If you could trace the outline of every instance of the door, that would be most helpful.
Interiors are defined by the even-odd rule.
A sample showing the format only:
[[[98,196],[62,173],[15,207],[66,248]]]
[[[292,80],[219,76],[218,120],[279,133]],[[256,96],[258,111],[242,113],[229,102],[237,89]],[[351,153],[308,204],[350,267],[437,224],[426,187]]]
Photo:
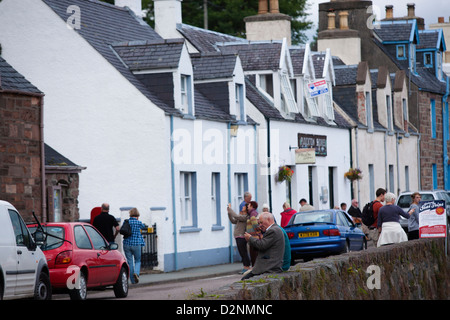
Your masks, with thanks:
[[[82,225],[74,225],[74,236],[76,245],[78,249],[74,254],[74,259],[76,259],[76,263],[81,267],[82,264],[86,264],[88,269],[88,273],[87,286],[90,287],[99,285],[99,280],[101,271],[98,267],[98,262],[97,253],[94,249],[90,240],[85,230]]]
[[[337,214],[337,221],[342,235],[346,237],[349,241],[349,249],[352,250],[358,250],[361,248],[362,244],[362,239],[355,231],[356,227],[352,221],[350,219],[344,212],[340,211]]]
[[[36,246],[28,229],[17,211],[10,209],[8,209],[12,224],[15,238],[16,246],[17,269],[16,272],[16,284],[15,295],[33,295],[36,281],[36,272],[39,259],[36,255]]]
[[[115,283],[118,275],[119,269],[119,262],[117,251],[112,251],[108,249],[109,245],[103,237],[97,230],[90,226],[84,225],[94,247],[94,251],[96,252],[97,260],[96,268],[98,268],[99,272],[99,282],[103,285]]]

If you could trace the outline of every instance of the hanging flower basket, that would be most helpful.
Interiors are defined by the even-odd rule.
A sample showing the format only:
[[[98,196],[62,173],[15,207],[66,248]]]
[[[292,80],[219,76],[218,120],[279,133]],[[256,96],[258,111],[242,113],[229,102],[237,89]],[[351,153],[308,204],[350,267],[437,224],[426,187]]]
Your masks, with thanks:
[[[351,181],[362,179],[362,171],[358,168],[350,168],[343,176]]]
[[[286,166],[280,166],[278,172],[277,177],[277,181],[280,182],[286,181],[290,182],[294,172],[293,170]]]

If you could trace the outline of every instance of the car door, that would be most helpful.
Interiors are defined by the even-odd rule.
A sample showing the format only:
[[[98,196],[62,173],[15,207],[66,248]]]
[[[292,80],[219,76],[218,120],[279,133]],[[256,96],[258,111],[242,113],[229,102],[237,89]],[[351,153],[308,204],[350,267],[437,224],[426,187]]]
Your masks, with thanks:
[[[88,276],[87,283],[88,287],[99,286],[100,282],[101,271],[98,267],[99,262],[97,257],[97,253],[92,244],[82,224],[74,226],[74,237],[76,245],[78,249],[76,252],[77,258],[76,256],[77,265],[81,267],[82,265],[86,265],[88,269]]]
[[[355,226],[348,216],[343,212],[339,211],[337,214],[338,219],[338,223],[340,227],[341,234],[346,237],[349,241],[349,249],[352,250],[356,250],[361,247],[361,242],[360,238],[355,232]]]
[[[36,282],[36,275],[39,259],[36,252],[36,246],[28,229],[17,211],[8,208],[8,212],[12,223],[14,233],[16,248],[17,269],[16,270],[16,282],[15,295],[22,295],[26,296],[33,295]]]
[[[119,269],[118,268],[120,260],[117,257],[116,252],[108,249],[109,245],[100,233],[93,227],[88,225],[84,225],[85,228],[93,244],[96,254],[98,262],[97,267],[100,271],[100,281],[101,285],[105,285],[115,283],[117,278]]]

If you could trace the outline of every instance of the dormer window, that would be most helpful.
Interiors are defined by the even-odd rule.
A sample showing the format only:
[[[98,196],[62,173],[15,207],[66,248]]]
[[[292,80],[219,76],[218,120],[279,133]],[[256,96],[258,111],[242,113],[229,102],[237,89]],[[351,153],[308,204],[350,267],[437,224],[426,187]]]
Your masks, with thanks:
[[[235,99],[236,115],[238,120],[241,121],[246,121],[244,105],[244,88],[243,84],[235,84]]]
[[[429,68],[432,67],[432,62],[433,64],[432,57],[432,53],[424,53],[424,62],[423,62],[425,67]]]
[[[296,113],[298,112],[297,105],[290,83],[290,81],[287,74],[282,72],[281,77],[281,103],[283,104],[282,109],[283,110],[288,113]]]
[[[273,98],[274,94],[273,93],[273,78],[272,74],[261,74],[259,77],[260,82],[259,85],[261,88]]]
[[[371,98],[371,94],[368,90],[366,93],[365,91],[365,98],[366,116],[366,124],[369,132],[373,132],[373,128],[372,111]]]
[[[409,67],[412,72],[416,73],[416,49],[415,44],[411,43],[409,46],[410,51],[409,56]]]
[[[397,54],[396,55],[398,60],[406,60],[406,54],[405,45],[397,45],[396,50],[397,50]]]
[[[192,104],[192,93],[191,76],[182,74],[181,77],[180,92],[181,90],[181,101],[180,110],[185,114],[193,115]]]
[[[304,101],[305,99],[304,108],[304,112],[306,116],[306,117],[310,118],[315,117],[320,117],[320,114],[316,99],[311,97],[311,95],[308,89],[308,83],[311,82],[307,79],[306,79],[303,84],[304,92]]]
[[[442,52],[438,51],[436,55],[436,67],[437,77],[439,80],[443,80],[443,76],[442,61]]]

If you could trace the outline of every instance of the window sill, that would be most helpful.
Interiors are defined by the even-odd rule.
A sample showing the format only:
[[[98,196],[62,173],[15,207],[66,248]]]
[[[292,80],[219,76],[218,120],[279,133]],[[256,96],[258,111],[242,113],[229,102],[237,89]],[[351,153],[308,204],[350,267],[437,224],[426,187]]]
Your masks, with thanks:
[[[211,231],[220,231],[225,229],[225,227],[220,225],[213,225],[211,229]]]
[[[187,227],[180,227],[182,228],[178,231],[181,233],[190,233],[199,232],[203,229],[197,227],[191,226]]]

